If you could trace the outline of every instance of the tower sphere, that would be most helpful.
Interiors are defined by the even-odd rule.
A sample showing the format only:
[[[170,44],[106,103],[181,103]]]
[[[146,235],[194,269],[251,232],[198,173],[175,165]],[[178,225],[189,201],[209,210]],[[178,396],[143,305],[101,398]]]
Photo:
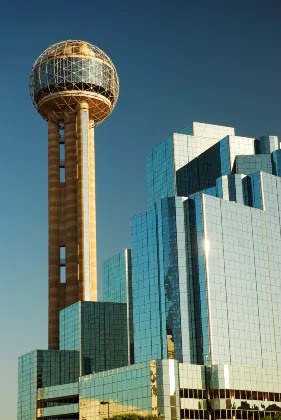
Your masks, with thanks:
[[[115,68],[109,57],[101,50],[97,47],[87,42],[76,40],[67,40],[55,44],[46,49],[37,59],[33,66],[30,78],[30,92],[33,104],[42,117],[47,120],[52,120],[56,122],[63,122],[75,112],[78,103],[87,101],[89,108],[89,116],[94,122],[95,127],[108,117],[114,108],[118,98],[119,90],[119,79]]]

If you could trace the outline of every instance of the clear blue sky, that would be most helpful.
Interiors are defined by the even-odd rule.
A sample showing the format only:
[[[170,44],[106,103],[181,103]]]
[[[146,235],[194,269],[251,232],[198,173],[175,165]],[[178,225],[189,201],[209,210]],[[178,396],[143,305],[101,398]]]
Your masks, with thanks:
[[[0,178],[1,182],[0,209],[0,280],[1,284],[0,303],[0,419],[16,419],[17,356],[36,348],[47,348],[47,125],[33,108],[29,97],[28,82],[31,66],[39,54],[52,43],[67,39],[80,39],[89,41],[107,52],[115,64],[120,78],[120,98],[112,115],[96,131],[97,224],[99,268],[104,259],[130,245],[129,217],[146,209],[146,182],[145,159],[148,150],[172,132],[180,129],[192,121],[196,121],[235,126],[238,135],[255,136],[266,134],[281,135],[281,48],[281,2],[277,0],[173,0],[142,0],[66,1],[46,2],[13,0],[2,3],[0,16],[1,54],[0,79],[1,83]]]

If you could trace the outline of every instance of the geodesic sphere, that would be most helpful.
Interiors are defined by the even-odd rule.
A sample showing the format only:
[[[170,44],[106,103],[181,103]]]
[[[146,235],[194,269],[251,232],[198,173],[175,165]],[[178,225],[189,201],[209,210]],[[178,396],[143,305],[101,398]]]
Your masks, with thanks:
[[[101,50],[97,47],[87,42],[70,40],[60,42],[49,47],[38,57],[33,66],[30,78],[30,92],[33,103],[38,112],[46,119],[61,122],[65,121],[69,117],[73,116],[79,102],[87,102],[89,106],[89,114],[95,125],[100,124],[112,111],[117,101],[119,92],[119,79],[115,68],[109,57]]]

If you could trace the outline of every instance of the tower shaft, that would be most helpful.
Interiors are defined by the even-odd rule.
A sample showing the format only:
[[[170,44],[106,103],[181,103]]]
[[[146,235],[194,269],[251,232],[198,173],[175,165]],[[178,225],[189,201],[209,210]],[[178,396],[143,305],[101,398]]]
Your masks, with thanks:
[[[49,349],[59,349],[59,311],[64,308],[78,301],[90,300],[97,301],[96,244],[96,221],[94,143],[94,134],[93,121],[89,120],[88,104],[84,102],[78,105],[76,113],[67,117],[64,122],[64,137],[60,138],[59,126],[52,121],[48,122],[49,208]]]

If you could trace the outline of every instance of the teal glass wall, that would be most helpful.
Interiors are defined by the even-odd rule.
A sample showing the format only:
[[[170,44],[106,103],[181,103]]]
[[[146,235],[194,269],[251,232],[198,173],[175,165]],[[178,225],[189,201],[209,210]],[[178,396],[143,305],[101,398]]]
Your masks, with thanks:
[[[61,385],[51,386],[43,388],[38,389],[37,396],[37,406],[38,410],[37,413],[38,419],[43,418],[46,420],[56,420],[60,419],[69,420],[79,420],[79,382],[78,382]]]
[[[192,259],[194,300],[194,315],[198,363],[249,365],[260,367],[278,368],[280,361],[280,329],[281,313],[280,309],[281,296],[278,286],[280,271],[278,255],[281,249],[279,198],[281,191],[281,180],[269,174],[257,173],[249,177],[252,183],[252,207],[241,205],[202,194],[197,195],[186,203],[189,208],[189,225],[191,229],[191,245],[193,249]]]
[[[178,132],[170,135],[166,139],[156,146],[148,153],[147,160],[148,200],[148,209],[152,210],[156,201],[165,197],[180,196],[187,196],[191,193],[213,186],[218,176],[230,173],[233,162],[230,155],[229,136],[232,138],[232,149],[241,152],[234,154],[254,153],[254,139],[240,138],[235,137],[234,129],[230,127],[225,127],[193,122]],[[200,166],[197,161],[192,163],[192,168],[187,168],[196,174],[196,178],[190,176],[189,182],[195,181],[191,189],[181,184],[183,180],[176,180],[176,172],[178,177],[183,173],[178,171],[188,163],[192,161],[207,150],[210,158],[207,163],[206,156],[200,160]],[[205,181],[199,179],[199,172]],[[211,175],[214,183],[211,183],[210,177]],[[220,165],[220,155],[222,163]],[[203,164],[203,170],[200,168]],[[216,145],[215,149],[211,148]],[[205,168],[206,164],[209,168]]]
[[[257,173],[250,174],[248,177],[243,180],[244,193],[245,203],[246,205],[259,209],[263,209],[262,195],[261,186],[261,173],[257,172]]]
[[[127,303],[128,299],[127,293],[128,273],[127,275],[128,268],[126,250],[111,257],[103,263],[103,297],[105,302],[110,302]]]
[[[272,136],[273,140],[270,145],[267,140],[264,145],[260,140],[247,139],[236,137],[232,138],[228,136],[220,141],[176,171],[176,187],[177,195],[187,197],[202,191],[213,196],[215,191],[210,189],[218,186],[218,179],[224,176],[236,175],[241,174],[247,175],[261,171],[279,176],[281,176],[280,164],[281,160],[280,149],[270,153],[265,153],[261,154],[261,150],[270,150],[278,144],[278,138]],[[238,186],[238,178],[228,178],[228,185],[230,189]],[[233,201],[237,201],[231,192],[227,199]],[[241,199],[241,190],[239,193],[238,202],[243,202]],[[217,195],[222,198],[226,198],[226,196]],[[251,150],[253,154],[246,154]]]
[[[265,241],[267,253],[265,260],[265,268],[267,268],[267,276],[263,279],[264,273],[264,269],[258,267],[257,270],[261,271],[260,276],[260,280],[263,284],[262,289],[267,291],[266,296],[262,296],[259,301],[260,312],[263,336],[263,359],[272,357],[272,366],[281,366],[281,304],[280,281],[281,263],[280,265],[281,239],[281,233],[280,229],[281,223],[281,178],[265,173],[260,173],[260,181],[261,201],[263,212],[265,228]],[[266,364],[265,361],[263,367],[272,367],[269,360]],[[266,300],[270,301],[266,306]],[[259,266],[262,266],[262,262],[260,262]]]
[[[277,150],[272,153],[272,158],[273,174],[277,176],[281,176],[281,150]]]
[[[227,136],[213,145],[202,153],[176,171],[176,187],[177,195],[187,197],[193,194],[215,187],[218,178],[232,174],[248,174],[261,171],[272,173],[272,159],[271,154],[255,154],[257,147],[255,149],[255,140],[251,138],[238,137],[232,136]]]
[[[193,123],[191,123],[189,124],[179,131],[177,132],[178,134],[193,135]]]
[[[276,136],[263,136],[256,140],[259,144],[259,149],[260,149],[259,153],[264,154],[269,154],[279,149],[280,149],[280,147],[279,138]]]
[[[150,414],[159,415],[168,420],[176,420],[180,418],[179,377],[179,372],[178,363],[173,360],[161,360],[157,361],[151,360],[143,363],[125,367],[108,372],[103,372],[99,374],[89,375],[81,378],[79,385],[80,403],[80,418],[90,420],[95,420],[132,412],[144,415]]]
[[[79,375],[79,355],[77,351],[36,350],[20,357],[18,363],[18,420],[31,420],[36,419],[37,399],[37,389],[50,386],[65,384],[78,381]]]
[[[220,153],[220,147],[225,142],[221,141],[216,144],[184,166],[177,171],[176,174],[177,192],[179,196],[189,196],[190,194],[198,192],[215,185],[216,179],[222,175],[222,172],[231,173],[228,165],[228,171],[223,171],[223,163],[224,155]],[[226,150],[228,153],[228,142]]]
[[[132,274],[131,251],[130,249],[125,249],[124,251],[113,256],[104,262],[103,267],[103,296],[105,302],[109,302],[126,303],[127,307],[128,337],[130,356],[130,363],[134,363],[134,345],[133,322],[133,312],[132,289]]]
[[[18,361],[18,405],[17,416],[18,420],[36,420],[37,396],[37,383],[36,360],[36,351],[34,351],[20,357]]]
[[[127,308],[126,304],[120,303],[94,302],[89,302],[83,301],[74,304],[60,312],[60,350],[78,350],[80,353],[80,375],[85,375],[94,372],[98,372],[129,364],[128,336],[127,327]]]
[[[206,269],[204,255],[204,229],[202,213],[201,194],[194,196],[194,200],[189,200],[185,202],[185,220],[190,256],[187,268],[189,275],[192,292],[193,303],[191,307],[192,313],[191,317],[192,321],[191,325],[193,332],[193,339],[191,343],[191,349],[192,353],[196,358],[196,363],[203,364],[209,364],[211,360],[210,357],[210,342],[208,330],[208,301],[206,279]]]
[[[133,302],[134,338],[135,360],[136,362],[152,359],[161,359],[163,354],[161,342],[161,314],[159,308],[160,295],[158,281],[157,233],[156,216],[155,210],[135,216],[131,220],[132,244],[132,288]]]
[[[248,155],[236,156],[235,163],[235,168],[234,170],[236,174],[249,174],[254,173],[260,171],[266,172],[272,174],[272,159],[271,154],[263,154],[259,155]]]
[[[219,151],[220,157],[220,170],[221,174],[219,175],[227,175],[231,172],[231,168],[230,155],[229,137],[228,136],[226,137],[220,141],[219,146],[220,153]]]
[[[244,185],[243,180],[245,177],[245,175],[238,174],[232,174],[225,176],[221,177],[216,180],[216,185],[215,189],[216,193],[212,194],[208,193],[208,191],[202,191],[206,193],[206,194],[221,198],[225,200],[231,201],[235,201],[238,203],[243,204],[245,203],[244,194]]]
[[[173,137],[170,135],[148,153],[147,160],[148,201],[148,208],[152,209],[156,200],[163,197],[175,196],[175,168],[173,146]]]
[[[184,196],[188,197],[189,195],[215,186],[217,178],[231,173],[230,148],[230,142],[229,137],[225,137],[199,155],[181,168],[177,170],[176,174],[177,194],[180,196]]]
[[[182,361],[190,362],[192,358],[190,351],[190,338],[186,262],[186,241],[184,223],[183,198],[172,197],[157,201],[155,210],[136,216],[132,218],[132,270],[133,278],[132,283],[134,310],[135,360],[139,362],[152,359],[173,358]]]

